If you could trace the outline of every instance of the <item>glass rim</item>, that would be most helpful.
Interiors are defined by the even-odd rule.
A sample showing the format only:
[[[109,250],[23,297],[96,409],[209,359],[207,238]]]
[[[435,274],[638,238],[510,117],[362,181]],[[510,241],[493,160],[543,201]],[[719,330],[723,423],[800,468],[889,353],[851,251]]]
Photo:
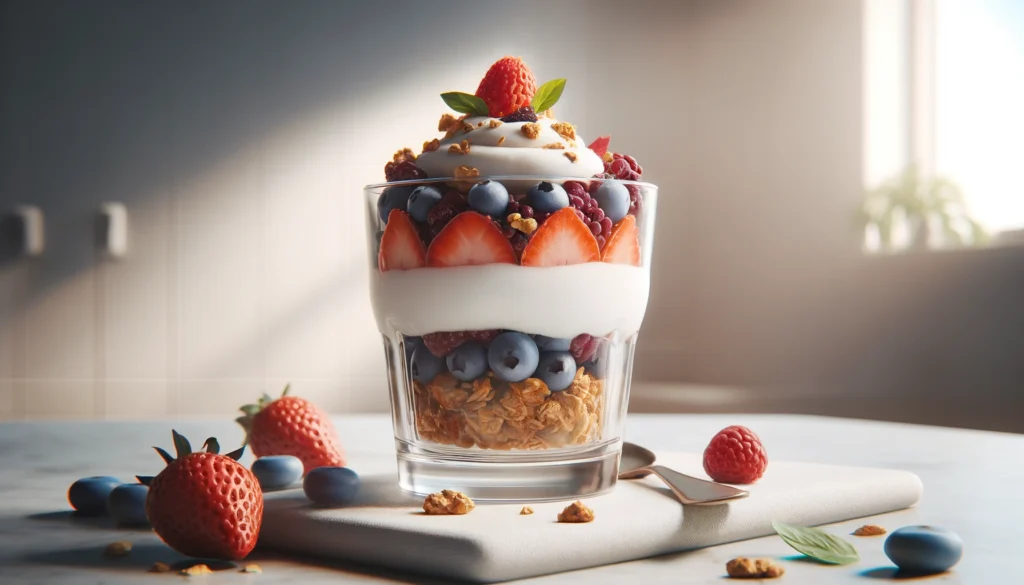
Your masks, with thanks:
[[[368,184],[363,187],[364,191],[379,189],[395,186],[403,186],[457,182],[466,182],[477,183],[485,180],[506,181],[546,181],[563,183],[567,181],[575,181],[588,182],[597,180],[604,181],[613,181],[628,185],[633,185],[657,190],[658,186],[650,182],[625,180],[613,178],[608,179],[597,177],[591,177],[587,178],[579,177],[540,175],[491,175],[489,176],[461,177],[434,177],[422,179],[414,179]]]

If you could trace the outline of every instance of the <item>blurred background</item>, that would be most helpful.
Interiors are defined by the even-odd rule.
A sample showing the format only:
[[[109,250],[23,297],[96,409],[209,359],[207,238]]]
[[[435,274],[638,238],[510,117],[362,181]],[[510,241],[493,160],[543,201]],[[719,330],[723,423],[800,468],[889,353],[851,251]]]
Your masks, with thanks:
[[[634,155],[661,189],[651,299],[637,354],[631,411],[797,412],[1024,431],[1024,150],[1024,3],[1008,0],[951,0],[431,1],[62,2],[25,0],[0,3],[0,420],[228,416],[264,391],[277,394],[286,382],[335,413],[387,410],[382,348],[369,305],[361,186],[381,180],[392,151],[434,137],[444,90],[472,91],[491,62],[507,54],[523,56],[540,79],[569,78],[558,111],[588,138],[611,133],[613,149]],[[128,227],[126,255],[112,259],[98,240],[103,204],[123,203]],[[24,254],[22,216],[31,216],[41,212],[46,246],[36,257]]]

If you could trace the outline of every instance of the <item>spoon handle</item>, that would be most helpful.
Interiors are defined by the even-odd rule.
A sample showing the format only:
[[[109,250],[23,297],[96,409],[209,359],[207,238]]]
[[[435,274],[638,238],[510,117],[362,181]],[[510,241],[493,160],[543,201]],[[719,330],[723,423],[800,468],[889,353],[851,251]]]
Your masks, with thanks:
[[[683,474],[661,465],[653,465],[646,468],[664,482],[683,504],[694,505],[713,505],[722,504],[735,499],[746,497],[750,492],[726,485],[704,480]]]

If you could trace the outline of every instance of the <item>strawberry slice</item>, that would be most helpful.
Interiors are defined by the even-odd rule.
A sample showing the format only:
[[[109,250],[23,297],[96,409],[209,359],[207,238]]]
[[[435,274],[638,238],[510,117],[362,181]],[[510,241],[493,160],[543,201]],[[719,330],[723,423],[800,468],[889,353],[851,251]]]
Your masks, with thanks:
[[[525,266],[547,267],[569,265],[600,261],[600,252],[597,240],[589,228],[577,215],[573,207],[566,207],[550,215],[533,235],[522,254],[521,264]]]
[[[426,264],[430,267],[448,267],[502,263],[516,264],[516,256],[510,243],[502,234],[491,219],[475,212],[465,211],[456,216],[438,233],[426,251]]]
[[[424,267],[426,263],[426,255],[423,244],[409,215],[404,211],[396,209],[389,212],[387,224],[381,239],[380,250],[378,260],[379,268],[382,272],[392,270],[407,270]]]
[[[609,147],[611,135],[607,136],[601,136],[594,140],[588,147],[590,149],[596,153],[599,157],[603,157],[607,152]]]
[[[641,266],[641,257],[639,241],[639,233],[634,215],[627,215],[614,226],[603,251],[602,261],[607,263],[622,264]]]

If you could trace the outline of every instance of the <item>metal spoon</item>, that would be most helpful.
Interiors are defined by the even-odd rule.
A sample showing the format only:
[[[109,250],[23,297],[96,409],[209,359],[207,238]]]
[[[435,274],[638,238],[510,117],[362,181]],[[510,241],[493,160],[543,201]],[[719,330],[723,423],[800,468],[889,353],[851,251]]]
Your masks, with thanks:
[[[623,442],[618,478],[622,480],[637,479],[653,474],[662,480],[684,505],[717,505],[748,496],[749,492],[726,485],[688,476],[661,465],[655,465],[656,455],[647,449],[635,444]]]

